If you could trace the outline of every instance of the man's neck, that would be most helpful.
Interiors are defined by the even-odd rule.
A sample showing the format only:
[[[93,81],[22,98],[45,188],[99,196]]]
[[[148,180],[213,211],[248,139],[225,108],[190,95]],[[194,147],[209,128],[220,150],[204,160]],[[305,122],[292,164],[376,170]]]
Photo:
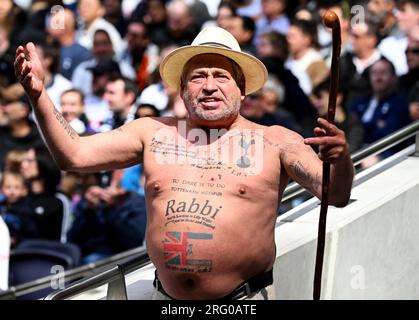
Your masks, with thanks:
[[[57,40],[60,42],[62,48],[63,47],[67,47],[75,43],[75,38],[74,33],[67,33],[60,36],[61,37]]]
[[[21,138],[26,136],[30,134],[31,129],[29,125],[26,121],[27,120],[23,120],[18,122],[17,122],[11,126],[10,131],[12,136],[17,138]]]
[[[189,117],[186,119],[187,123],[187,127],[191,129],[198,128],[204,130],[204,131],[212,129],[217,129],[221,130],[223,129],[227,130],[231,130],[237,127],[244,119],[241,115],[237,115],[229,118],[230,119],[212,120],[192,119]]]
[[[298,60],[302,59],[307,52],[308,52],[309,48],[302,48],[302,49],[297,51],[292,55],[294,60]]]
[[[375,92],[373,95],[374,99],[381,102],[382,101],[386,99],[391,96],[394,92],[394,88],[389,88],[389,89],[378,92]]]
[[[375,48],[373,49],[360,50],[360,52],[358,52],[357,57],[361,62],[365,62],[369,60],[375,52]]]

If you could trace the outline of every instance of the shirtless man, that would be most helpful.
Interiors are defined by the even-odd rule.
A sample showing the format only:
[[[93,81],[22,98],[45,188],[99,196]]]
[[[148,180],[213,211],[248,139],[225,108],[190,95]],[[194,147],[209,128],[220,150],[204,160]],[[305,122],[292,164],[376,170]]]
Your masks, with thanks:
[[[246,288],[254,294],[272,282],[272,269],[275,258],[274,227],[282,194],[290,179],[297,181],[317,197],[321,197],[322,159],[331,162],[330,204],[343,207],[348,203],[354,171],[344,133],[335,126],[322,119],[314,130],[315,137],[304,139],[296,133],[279,126],[265,127],[248,121],[239,114],[240,104],[246,95],[261,88],[267,77],[267,71],[263,64],[252,56],[242,53],[234,37],[223,29],[213,27],[202,30],[191,45],[177,49],[163,60],[160,69],[163,80],[173,89],[178,89],[190,115],[185,121],[172,118],[140,118],[112,131],[91,136],[79,137],[54,107],[43,86],[43,71],[34,46],[30,43],[17,49],[15,71],[33,105],[40,127],[51,152],[62,170],[91,171],[117,169],[140,163],[144,164],[145,184],[148,215],[146,238],[148,253],[157,270],[158,279],[155,283],[162,298],[187,299],[203,299],[234,298]],[[311,147],[312,143],[320,146],[320,153],[316,156]],[[248,280],[250,286],[242,286]]]

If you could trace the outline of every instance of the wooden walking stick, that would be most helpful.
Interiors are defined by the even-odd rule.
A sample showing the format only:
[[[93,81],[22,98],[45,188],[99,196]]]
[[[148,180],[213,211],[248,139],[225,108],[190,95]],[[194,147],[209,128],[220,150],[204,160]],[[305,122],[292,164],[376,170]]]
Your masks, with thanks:
[[[321,286],[323,262],[325,242],[326,221],[328,206],[329,187],[330,177],[330,163],[324,160],[323,165],[322,188],[322,194],[320,214],[318,229],[318,237],[316,257],[315,268],[313,294],[313,300],[319,300],[321,295]],[[341,31],[339,18],[337,16],[334,12],[329,10],[323,17],[323,22],[327,27],[332,29],[333,39],[333,46],[329,95],[327,118],[327,122],[334,123],[339,75],[339,62],[341,47]]]

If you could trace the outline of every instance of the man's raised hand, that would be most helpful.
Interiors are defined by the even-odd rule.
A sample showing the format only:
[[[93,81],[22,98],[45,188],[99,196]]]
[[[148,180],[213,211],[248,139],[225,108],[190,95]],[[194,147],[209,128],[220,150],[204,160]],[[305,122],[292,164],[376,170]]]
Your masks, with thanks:
[[[33,100],[38,99],[41,94],[44,87],[44,72],[42,64],[36,51],[36,47],[33,43],[29,42],[26,46],[19,46],[16,51],[15,61],[14,63],[15,73],[18,80],[21,83],[29,97]]]
[[[319,145],[319,157],[322,161],[326,161],[332,163],[336,163],[348,157],[349,153],[349,147],[346,140],[345,133],[334,125],[330,123],[325,119],[319,117],[318,122],[319,127],[314,128],[314,133],[315,137],[308,138],[304,139],[305,144],[312,145]]]

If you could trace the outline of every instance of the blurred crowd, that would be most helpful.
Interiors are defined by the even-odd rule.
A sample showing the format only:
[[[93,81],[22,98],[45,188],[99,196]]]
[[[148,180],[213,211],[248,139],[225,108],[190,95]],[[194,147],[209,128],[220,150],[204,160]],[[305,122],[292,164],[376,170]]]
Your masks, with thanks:
[[[85,173],[61,172],[51,157],[36,126],[36,120],[22,88],[14,74],[13,64],[16,47],[31,40],[36,46],[46,73],[45,84],[52,101],[72,128],[81,135],[89,135],[114,129],[136,118],[154,116],[172,116],[182,119],[188,115],[178,94],[169,90],[159,77],[158,66],[163,57],[178,47],[189,44],[203,27],[215,25],[224,28],[235,36],[243,51],[256,56],[264,62],[269,72],[268,80],[262,89],[246,97],[241,108],[242,116],[262,125],[282,125],[298,132],[304,137],[311,136],[317,117],[327,114],[332,48],[331,31],[324,26],[321,18],[328,9],[334,10],[341,21],[342,47],[340,61],[340,80],[335,121],[345,132],[352,152],[385,136],[419,119],[419,2],[414,0],[331,1],[240,0],[0,0],[0,215],[9,229],[12,250],[23,240],[36,238],[75,243],[80,247],[84,263],[92,262],[144,244],[146,210],[141,165],[113,172]],[[368,166],[398,150],[392,149],[383,154],[369,159],[363,165]]]

